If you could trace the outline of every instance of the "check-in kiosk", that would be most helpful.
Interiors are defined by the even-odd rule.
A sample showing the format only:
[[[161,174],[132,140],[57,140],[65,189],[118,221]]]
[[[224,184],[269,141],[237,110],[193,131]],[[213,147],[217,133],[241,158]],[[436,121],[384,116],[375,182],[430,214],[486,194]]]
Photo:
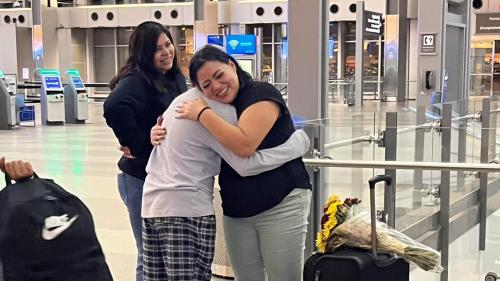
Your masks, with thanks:
[[[0,70],[0,129],[4,130],[11,129],[16,126],[17,122],[16,111],[16,86],[17,80],[15,75],[6,75]]]
[[[41,108],[42,124],[51,125],[60,125],[64,124],[65,117],[64,100],[64,90],[62,84],[60,73],[58,70],[42,69],[40,72],[40,76],[42,80],[42,84],[40,96]]]
[[[65,114],[65,119],[66,123],[77,124],[83,124],[88,118],[88,96],[87,91],[78,70],[71,69],[66,72],[67,76],[67,84],[64,88]]]

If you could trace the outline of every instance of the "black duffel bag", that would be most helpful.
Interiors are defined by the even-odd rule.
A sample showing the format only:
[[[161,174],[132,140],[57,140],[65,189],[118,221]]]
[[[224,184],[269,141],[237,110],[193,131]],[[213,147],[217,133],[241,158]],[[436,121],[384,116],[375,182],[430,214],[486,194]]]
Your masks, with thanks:
[[[51,180],[39,178],[36,174],[33,179],[15,183],[6,175],[6,187],[0,191],[0,260],[3,265],[3,272],[5,281],[61,281],[65,280],[78,281],[110,281],[112,278],[96,235],[93,219],[89,210],[80,199],[65,190]]]

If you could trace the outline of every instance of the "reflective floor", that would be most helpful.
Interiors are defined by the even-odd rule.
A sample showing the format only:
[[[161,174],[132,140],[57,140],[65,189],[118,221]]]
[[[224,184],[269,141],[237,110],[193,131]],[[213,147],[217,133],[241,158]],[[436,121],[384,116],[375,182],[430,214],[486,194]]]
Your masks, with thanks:
[[[82,199],[93,213],[98,235],[115,280],[124,281],[134,281],[135,255],[135,247],[126,209],[121,201],[116,185],[116,175],[118,171],[116,163],[120,155],[117,142],[111,130],[107,128],[102,117],[102,103],[90,104],[90,118],[86,125],[41,126],[38,121],[37,126],[23,126],[19,130],[0,131],[0,156],[4,156],[8,159],[21,159],[30,161],[38,174],[42,177],[51,178]],[[487,252],[478,252],[478,229],[473,229],[452,244],[449,280],[483,280],[487,271],[495,271],[500,274],[500,211],[488,219],[488,231]],[[343,125],[332,128],[333,141],[341,140],[357,134],[372,134],[379,129],[379,122],[370,118],[354,121],[346,117],[357,109],[334,105],[331,109],[332,115],[343,121]],[[364,179],[376,172],[372,170],[342,172],[337,170],[331,172],[330,179],[333,191],[344,196],[353,193],[353,181],[364,186]],[[331,152],[337,159],[379,159],[381,152],[372,146],[337,149]],[[367,103],[364,109],[382,112],[377,119],[383,119],[383,113],[389,109],[406,112],[406,108],[400,108],[394,103]],[[438,275],[431,274],[415,269],[411,276],[411,281],[437,280]],[[411,186],[411,180],[403,173],[398,175],[403,183]],[[411,202],[401,203],[411,199],[404,197],[397,198],[401,204],[411,205]],[[360,191],[358,196],[363,197],[368,194]],[[470,155],[471,159],[477,157],[475,152]],[[41,118],[38,110],[37,119]]]

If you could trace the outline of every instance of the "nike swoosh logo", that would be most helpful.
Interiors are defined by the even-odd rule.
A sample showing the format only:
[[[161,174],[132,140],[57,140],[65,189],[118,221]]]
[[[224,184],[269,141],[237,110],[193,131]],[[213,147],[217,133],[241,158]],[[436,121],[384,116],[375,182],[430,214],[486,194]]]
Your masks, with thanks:
[[[42,238],[45,240],[52,240],[56,238],[63,232],[70,227],[73,223],[78,217],[78,215],[76,215],[68,221],[61,225],[51,230],[49,230],[44,224],[44,227],[42,231]]]

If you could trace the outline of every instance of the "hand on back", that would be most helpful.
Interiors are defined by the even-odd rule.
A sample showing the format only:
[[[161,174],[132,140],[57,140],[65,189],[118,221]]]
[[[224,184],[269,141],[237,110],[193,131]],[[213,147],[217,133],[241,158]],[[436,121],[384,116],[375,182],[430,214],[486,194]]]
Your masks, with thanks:
[[[157,118],[157,122],[155,126],[153,127],[152,127],[150,135],[151,142],[153,146],[161,145],[161,142],[164,138],[165,140],[166,133],[167,133],[165,128],[161,126],[163,121],[163,117],[161,116]]]

